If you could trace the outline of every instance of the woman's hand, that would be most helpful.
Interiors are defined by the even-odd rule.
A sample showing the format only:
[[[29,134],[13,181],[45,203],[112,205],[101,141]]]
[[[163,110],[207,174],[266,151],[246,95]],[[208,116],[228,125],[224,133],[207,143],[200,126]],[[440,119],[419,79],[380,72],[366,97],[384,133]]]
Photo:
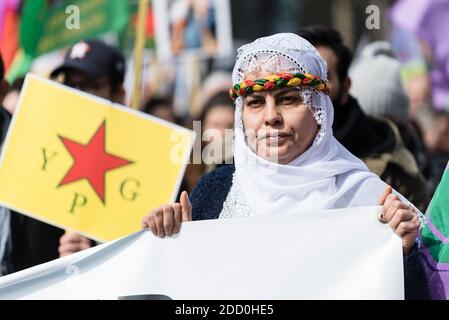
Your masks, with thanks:
[[[383,206],[383,210],[379,216],[379,220],[384,223],[388,223],[395,233],[402,238],[403,253],[407,255],[415,243],[419,228],[420,225],[418,217],[413,207],[405,204],[400,200],[398,196],[392,193],[392,186],[388,186],[378,203]]]
[[[183,191],[180,198],[180,203],[177,203],[160,206],[159,208],[153,210],[143,218],[142,225],[143,229],[149,227],[155,236],[163,237],[178,233],[180,229],[181,222],[190,221],[192,220],[192,210],[187,191]]]

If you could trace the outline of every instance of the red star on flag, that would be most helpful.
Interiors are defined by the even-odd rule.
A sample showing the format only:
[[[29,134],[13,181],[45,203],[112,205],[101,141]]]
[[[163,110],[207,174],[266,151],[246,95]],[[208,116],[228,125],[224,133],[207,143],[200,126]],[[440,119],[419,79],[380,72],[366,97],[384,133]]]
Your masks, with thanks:
[[[105,140],[106,122],[103,122],[89,142],[85,145],[64,137],[59,136],[68,151],[72,157],[74,162],[72,166],[58,186],[63,186],[83,179],[87,180],[103,203],[105,203],[105,176],[108,171],[122,167],[132,163],[132,161],[114,155],[106,151]]]

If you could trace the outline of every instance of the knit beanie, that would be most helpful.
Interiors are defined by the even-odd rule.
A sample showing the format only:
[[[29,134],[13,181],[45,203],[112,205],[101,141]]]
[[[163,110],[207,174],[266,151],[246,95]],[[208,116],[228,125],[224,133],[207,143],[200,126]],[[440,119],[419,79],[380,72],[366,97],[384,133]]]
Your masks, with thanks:
[[[364,111],[369,115],[380,116],[387,116],[399,120],[408,118],[409,114],[409,101],[402,84],[400,74],[401,66],[399,62],[395,57],[390,44],[385,41],[377,41],[367,45],[363,50],[359,59],[350,69],[349,74],[352,81],[350,94],[356,98]]]

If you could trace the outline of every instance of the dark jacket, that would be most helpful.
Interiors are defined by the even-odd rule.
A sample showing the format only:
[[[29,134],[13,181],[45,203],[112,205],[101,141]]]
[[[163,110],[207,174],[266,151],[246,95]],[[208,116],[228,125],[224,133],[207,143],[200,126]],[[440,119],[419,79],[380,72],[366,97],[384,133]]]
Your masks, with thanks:
[[[55,227],[18,213],[11,212],[11,231],[12,247],[11,256],[12,272],[16,272],[33,266],[59,258],[59,254],[58,250],[59,244],[59,238],[64,234],[64,230]]]
[[[192,192],[190,196],[190,200],[192,205],[192,220],[198,220],[217,219],[223,207],[223,204],[232,185],[232,179],[235,169],[234,165],[223,165],[201,178],[196,187]],[[428,299],[426,279],[419,255],[416,245],[407,257],[404,258],[405,288],[405,295],[406,299]]]
[[[334,125],[334,135],[340,143],[348,149],[353,154],[365,162],[368,168],[405,197],[424,213],[427,208],[429,199],[426,182],[412,154],[405,146],[402,140],[399,130],[393,122],[384,118],[377,118],[366,115],[353,97],[349,97],[348,103],[344,106],[340,106],[338,118]]]

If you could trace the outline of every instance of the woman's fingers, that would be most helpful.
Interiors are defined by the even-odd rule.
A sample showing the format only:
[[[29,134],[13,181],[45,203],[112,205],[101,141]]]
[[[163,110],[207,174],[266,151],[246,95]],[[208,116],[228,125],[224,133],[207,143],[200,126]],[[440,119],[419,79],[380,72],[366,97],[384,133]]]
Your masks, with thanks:
[[[172,206],[166,205],[159,210],[155,211],[153,215],[155,223],[156,235],[160,237],[160,238],[164,238],[165,236],[164,219],[164,215],[169,214],[169,210],[171,210],[167,208]]]
[[[401,222],[396,229],[395,232],[399,237],[403,238],[407,234],[411,234],[412,236],[412,240],[414,240],[416,234],[419,228],[419,220],[414,218],[412,220],[406,221]]]
[[[405,255],[408,255],[413,247],[416,241],[417,233],[418,235],[420,223],[418,217],[415,216],[414,218],[408,221],[401,222],[397,228],[395,232],[402,240],[403,251]]]
[[[153,235],[157,236],[158,235],[156,225],[156,224],[153,214],[149,219],[149,225],[148,225],[153,234]]]
[[[386,202],[389,196],[392,195],[392,187],[389,185],[387,185],[385,190],[384,191],[384,192],[379,199],[378,204],[382,206],[382,209],[378,216],[378,220],[383,223],[387,223],[387,221],[385,219],[386,206]]]
[[[180,199],[182,210],[182,220],[183,222],[192,220],[192,209],[188,194],[186,191],[183,191],[181,195]]]
[[[149,225],[149,221],[151,213],[151,212],[145,216],[144,217],[141,222],[141,226],[143,230],[144,229],[151,227]]]
[[[394,201],[400,201],[398,196],[396,194],[390,193],[385,200],[383,205],[385,213],[386,213],[387,209],[389,209]]]
[[[182,208],[181,204],[177,203],[176,202],[173,206],[174,214],[173,232],[173,234],[175,234],[179,232],[180,230],[182,215]]]
[[[384,205],[385,201],[387,198],[392,192],[392,187],[389,185],[388,184],[383,194],[379,199],[379,205]]]
[[[409,221],[413,219],[416,215],[415,213],[408,209],[400,209],[396,211],[396,212],[389,223],[390,227],[395,231],[396,231],[399,225],[403,222]]]
[[[164,207],[163,214],[163,225],[164,235],[170,236],[172,233],[174,222],[174,209],[172,205],[168,205]]]
[[[162,238],[179,232],[182,221],[191,221],[192,209],[188,196],[188,194],[185,190],[181,195],[180,203],[176,203],[162,206],[152,211],[142,219],[142,228],[150,228],[154,235]]]
[[[391,187],[389,187],[379,201],[383,207],[383,211],[378,218],[385,223],[388,223],[393,230],[402,240],[403,251],[406,255],[409,253],[415,242],[420,223],[414,208],[402,202],[399,197],[391,192]]]
[[[152,215],[154,220],[154,228],[155,232],[153,232],[156,236],[163,237],[165,236],[165,234],[163,226],[163,212],[165,205],[157,210],[154,211]]]
[[[384,216],[383,218],[386,223],[389,223],[398,210],[403,209],[409,210],[411,208],[405,204],[401,201],[400,201],[398,196],[394,195],[391,195],[386,201],[386,205],[388,205],[389,206],[384,206]]]
[[[156,224],[154,218],[155,211],[162,210],[162,206],[158,208],[153,210],[147,215],[146,215],[142,221],[142,226],[145,230],[145,228],[149,228],[152,231],[153,235],[157,236],[157,231]]]
[[[399,197],[396,195],[392,193],[388,194],[386,198],[382,199],[383,200],[382,211],[379,216],[381,222],[386,223],[387,223],[391,220],[392,216],[394,213],[395,208],[392,207],[392,205],[396,200],[399,201]]]

